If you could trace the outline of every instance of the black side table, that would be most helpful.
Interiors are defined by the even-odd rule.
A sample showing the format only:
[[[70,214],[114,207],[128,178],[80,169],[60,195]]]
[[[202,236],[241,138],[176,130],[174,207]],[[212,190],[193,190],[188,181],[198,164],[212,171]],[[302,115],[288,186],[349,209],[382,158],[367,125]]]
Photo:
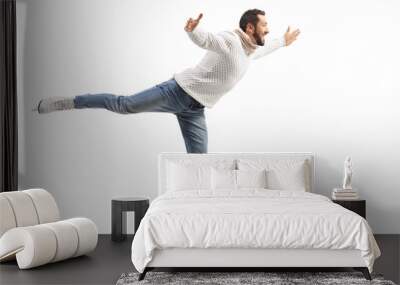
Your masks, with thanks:
[[[366,200],[332,200],[333,202],[338,204],[344,207],[345,208],[350,210],[356,213],[364,218],[366,218]]]
[[[140,223],[146,212],[149,206],[149,199],[141,197],[125,197],[121,198],[112,198],[112,241],[122,241],[126,239],[126,211],[134,211],[135,215],[135,234]]]

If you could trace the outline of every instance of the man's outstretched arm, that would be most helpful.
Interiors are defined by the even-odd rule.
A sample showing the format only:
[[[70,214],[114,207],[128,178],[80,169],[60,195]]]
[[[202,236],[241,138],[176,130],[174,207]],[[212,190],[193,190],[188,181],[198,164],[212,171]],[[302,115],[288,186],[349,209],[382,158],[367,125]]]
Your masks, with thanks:
[[[195,44],[204,49],[211,50],[217,52],[223,51],[227,48],[226,41],[222,36],[213,34],[202,30],[197,27],[203,15],[204,14],[200,13],[197,19],[189,18],[184,29],[187,33],[189,37]]]
[[[276,50],[281,47],[287,46],[289,45],[296,40],[298,35],[300,34],[300,30],[298,29],[294,31],[290,32],[290,26],[289,26],[286,32],[282,37],[276,38],[266,42],[264,46],[257,48],[253,55],[253,59],[257,59],[266,55]]]

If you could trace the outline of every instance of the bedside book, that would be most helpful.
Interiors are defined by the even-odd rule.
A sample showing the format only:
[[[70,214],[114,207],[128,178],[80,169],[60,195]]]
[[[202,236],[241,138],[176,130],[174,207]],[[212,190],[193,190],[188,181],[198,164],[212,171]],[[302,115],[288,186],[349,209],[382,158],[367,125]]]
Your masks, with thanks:
[[[334,188],[332,194],[332,199],[337,200],[357,200],[360,198],[356,189],[350,189]]]

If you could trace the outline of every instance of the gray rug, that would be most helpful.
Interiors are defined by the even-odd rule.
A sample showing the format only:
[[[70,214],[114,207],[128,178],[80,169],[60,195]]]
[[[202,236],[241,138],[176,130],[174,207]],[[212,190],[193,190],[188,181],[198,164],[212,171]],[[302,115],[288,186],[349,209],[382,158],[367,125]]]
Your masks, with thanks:
[[[211,284],[215,285],[252,284],[284,285],[301,284],[327,284],[331,285],[362,284],[396,285],[391,281],[383,279],[382,275],[372,274],[373,281],[366,280],[361,272],[159,272],[151,271],[146,274],[145,280],[137,281],[139,273],[123,273],[115,285],[154,284],[160,285],[169,284],[173,285],[196,284]]]

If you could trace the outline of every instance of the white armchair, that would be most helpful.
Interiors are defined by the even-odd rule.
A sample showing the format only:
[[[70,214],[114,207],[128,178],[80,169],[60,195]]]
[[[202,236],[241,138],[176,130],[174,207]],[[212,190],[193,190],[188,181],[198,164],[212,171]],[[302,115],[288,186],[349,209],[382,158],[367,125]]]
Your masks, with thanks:
[[[20,269],[26,269],[78,256],[83,255],[95,249],[98,239],[98,231],[96,226],[90,219],[84,218],[74,218],[61,221],[58,207],[52,195],[47,191],[43,189],[29,189],[29,190],[6,192],[0,193],[0,262],[16,259]]]

